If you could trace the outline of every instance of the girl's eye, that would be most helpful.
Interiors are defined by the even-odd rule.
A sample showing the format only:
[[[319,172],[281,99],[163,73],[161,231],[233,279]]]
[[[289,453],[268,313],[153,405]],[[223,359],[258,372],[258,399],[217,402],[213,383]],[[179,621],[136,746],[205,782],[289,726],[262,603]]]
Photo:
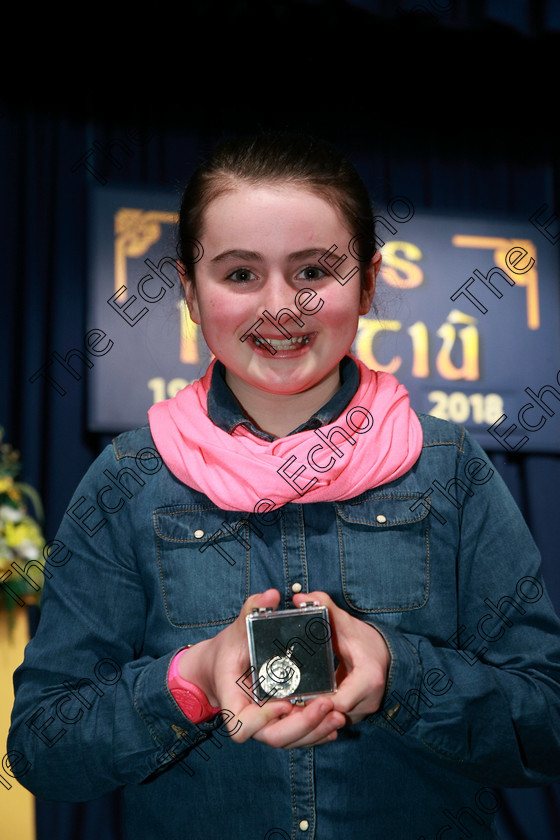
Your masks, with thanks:
[[[301,279],[308,281],[312,281],[321,279],[322,277],[326,276],[326,272],[322,269],[316,266],[307,266],[301,270],[300,275]]]
[[[238,284],[243,284],[247,283],[255,277],[255,276],[251,270],[243,268],[239,268],[230,274],[227,279],[232,281]]]

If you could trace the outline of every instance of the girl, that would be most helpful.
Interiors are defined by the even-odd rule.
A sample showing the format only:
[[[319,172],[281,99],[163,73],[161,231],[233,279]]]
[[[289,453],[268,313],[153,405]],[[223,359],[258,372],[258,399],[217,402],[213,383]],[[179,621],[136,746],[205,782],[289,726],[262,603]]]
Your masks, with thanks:
[[[20,781],[41,798],[83,801],[124,785],[129,838],[337,838],[496,837],[492,822],[501,802],[491,786],[545,784],[560,776],[560,627],[542,583],[537,549],[504,483],[464,428],[412,411],[406,390],[391,375],[369,370],[349,353],[360,317],[371,309],[380,262],[368,194],[352,166],[326,143],[274,135],[223,144],[194,174],[184,193],[179,222],[179,269],[188,308],[215,357],[203,378],[149,411],[149,425],[118,436],[94,463],[77,489],[53,546],[55,568],[45,587],[40,627],[15,675],[16,698],[8,747],[26,758]],[[338,689],[299,706],[283,699],[255,702],[244,618],[255,608],[285,608],[312,600],[329,607]],[[438,479],[450,500],[434,514],[426,488]]]

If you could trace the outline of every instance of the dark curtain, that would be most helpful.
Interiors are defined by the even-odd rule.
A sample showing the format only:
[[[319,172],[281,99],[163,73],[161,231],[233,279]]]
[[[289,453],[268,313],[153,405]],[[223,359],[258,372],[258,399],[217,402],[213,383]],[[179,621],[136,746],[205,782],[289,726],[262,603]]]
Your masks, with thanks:
[[[0,214],[3,235],[0,418],[7,439],[22,452],[26,480],[40,491],[46,510],[46,538],[52,540],[74,488],[107,439],[86,431],[87,373],[60,397],[40,379],[30,381],[52,353],[83,348],[87,299],[88,257],[87,242],[88,188],[96,182],[79,162],[95,142],[103,147],[141,130],[149,140],[134,146],[131,157],[114,144],[112,159],[100,152],[90,159],[109,184],[140,184],[179,190],[207,147],[227,131],[251,130],[258,126],[306,130],[334,141],[360,162],[362,174],[375,184],[374,202],[382,207],[393,194],[409,195],[415,206],[444,212],[511,213],[527,219],[544,203],[560,214],[560,171],[555,121],[560,12],[558,2],[468,2],[445,0],[393,3],[358,0],[346,2],[233,2],[226,12],[214,3],[194,6],[178,31],[167,30],[155,53],[147,50],[147,41],[120,56],[119,72],[110,52],[118,37],[90,42],[82,62],[70,62],[43,78],[44,64],[29,87],[5,86],[0,114]],[[555,416],[559,444],[556,454],[512,455],[500,449],[489,453],[520,507],[541,550],[545,576],[554,605],[560,611],[560,570],[556,524],[560,466],[560,424]],[[94,802],[82,804],[37,803],[38,840],[116,840],[122,836],[119,792]],[[508,791],[498,817],[505,840],[549,840],[560,837],[560,786]],[[519,389],[549,381],[551,372],[535,370],[535,383],[519,382]],[[77,40],[67,47],[75,58],[86,47]],[[123,65],[130,70],[124,93],[120,84]],[[544,240],[542,246],[560,254],[560,246]],[[72,87],[67,80],[78,72],[79,85]],[[215,15],[222,14],[222,25],[216,29]],[[194,43],[210,31],[202,45]]]

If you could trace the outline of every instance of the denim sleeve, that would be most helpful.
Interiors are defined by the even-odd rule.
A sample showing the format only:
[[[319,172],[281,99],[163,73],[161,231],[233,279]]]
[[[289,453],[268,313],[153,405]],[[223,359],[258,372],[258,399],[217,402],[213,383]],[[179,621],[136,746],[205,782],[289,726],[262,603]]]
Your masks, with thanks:
[[[17,759],[14,773],[20,782],[39,798],[79,802],[99,796],[124,784],[140,782],[179,760],[223,722],[220,714],[208,722],[196,726],[185,717],[167,688],[167,670],[179,647],[159,657],[143,654],[148,610],[146,591],[137,562],[134,523],[136,504],[124,505],[118,516],[107,516],[103,525],[99,508],[87,516],[87,507],[107,483],[104,471],[118,468],[112,445],[107,447],[96,460],[80,484],[68,508],[80,519],[80,526],[66,513],[55,540],[50,544],[38,632],[26,648],[24,661],[14,674],[15,701],[7,749]],[[112,499],[107,490],[106,503]]]
[[[433,636],[403,631],[382,621],[371,622],[386,638],[392,657],[383,706],[367,721],[392,733],[423,754],[485,784],[504,786],[544,785],[560,778],[560,625],[542,579],[538,549],[510,493],[480,446],[467,433],[455,464],[457,506],[453,517],[444,524],[430,517],[430,552],[453,553],[448,546],[456,545],[455,591],[438,592],[438,579],[431,580],[431,596],[441,600],[441,626]],[[469,474],[479,483],[465,481]]]

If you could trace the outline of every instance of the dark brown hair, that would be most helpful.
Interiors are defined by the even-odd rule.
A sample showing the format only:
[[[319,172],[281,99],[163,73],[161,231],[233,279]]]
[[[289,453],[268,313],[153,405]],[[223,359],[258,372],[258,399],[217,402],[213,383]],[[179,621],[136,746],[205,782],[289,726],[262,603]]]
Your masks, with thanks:
[[[214,150],[211,155],[192,175],[183,193],[178,226],[178,256],[184,265],[187,278],[194,280],[195,264],[201,255],[198,243],[203,237],[204,213],[211,202],[222,193],[235,189],[242,182],[250,184],[283,183],[306,187],[327,201],[339,211],[352,236],[359,235],[358,245],[354,244],[354,255],[360,254],[362,286],[364,282],[365,267],[376,250],[374,219],[367,190],[353,165],[334,147],[327,142],[303,135],[283,133],[262,133],[255,137],[223,141]],[[343,250],[347,250],[347,243],[336,243]]]

